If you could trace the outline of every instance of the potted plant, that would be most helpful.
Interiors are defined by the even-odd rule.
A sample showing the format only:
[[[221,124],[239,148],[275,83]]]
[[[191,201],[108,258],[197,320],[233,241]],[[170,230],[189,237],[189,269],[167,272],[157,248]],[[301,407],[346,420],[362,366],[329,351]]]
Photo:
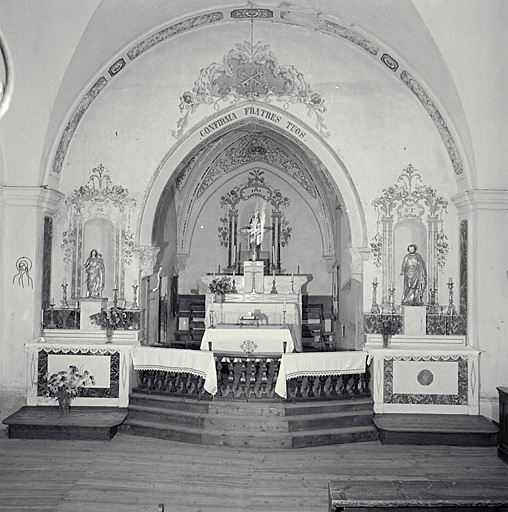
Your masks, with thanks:
[[[399,322],[391,315],[387,316],[380,315],[377,319],[375,324],[377,332],[382,335],[383,339],[383,347],[388,347],[390,342],[391,336],[396,334],[399,332],[400,328]]]
[[[78,395],[80,390],[86,386],[95,384],[93,376],[87,371],[80,373],[76,366],[70,365],[68,371],[64,370],[52,375],[47,374],[46,382],[44,388],[44,395],[57,400],[59,404],[61,414],[65,416],[69,413],[72,399]]]
[[[117,306],[114,306],[109,309],[103,309],[98,313],[90,315],[91,322],[106,330],[106,336],[107,340],[106,343],[111,343],[114,330],[128,327],[127,315],[124,308],[121,308]]]
[[[223,276],[220,278],[216,278],[211,281],[209,285],[209,292],[215,294],[215,298],[216,302],[223,302],[225,294],[232,293],[232,285],[231,278],[227,276]]]

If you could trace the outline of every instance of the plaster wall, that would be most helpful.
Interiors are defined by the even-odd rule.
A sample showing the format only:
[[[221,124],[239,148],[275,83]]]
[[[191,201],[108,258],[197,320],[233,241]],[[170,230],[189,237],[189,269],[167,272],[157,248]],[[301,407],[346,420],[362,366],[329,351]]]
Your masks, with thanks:
[[[344,162],[364,206],[369,238],[375,234],[376,214],[369,206],[382,190],[395,182],[403,169],[409,162],[419,169],[426,184],[438,187],[438,193],[449,199],[456,191],[450,160],[434,124],[412,93],[381,67],[372,65],[371,58],[355,47],[318,33],[309,38],[307,32],[301,27],[261,24],[256,29],[256,38],[270,45],[280,64],[290,64],[302,72],[313,89],[323,96],[327,110],[324,119],[330,134],[326,142]],[[218,35],[214,27],[199,28],[199,38],[187,33],[158,46],[133,62],[114,79],[92,104],[79,125],[69,149],[61,182],[61,190],[67,194],[84,182],[91,167],[101,162],[111,171],[113,179],[126,187],[139,203],[157,166],[167,151],[178,142],[171,134],[180,115],[178,108],[183,91],[191,90],[200,70],[215,62],[221,62],[224,55],[247,36],[243,24],[228,24]],[[200,105],[189,117],[189,129],[216,112],[213,105]],[[292,104],[286,107],[312,131],[314,121],[304,105]],[[458,256],[454,244],[451,249],[447,271],[456,281]],[[452,206],[446,228],[452,244],[458,239]],[[214,39],[214,45],[203,50],[201,42]],[[366,265],[367,272],[375,273],[369,261]],[[370,296],[365,296],[365,303],[368,308]]]
[[[1,28],[10,52],[14,69],[15,85],[11,105],[0,125],[0,136],[5,150],[5,182],[9,185],[35,186],[42,184],[41,156],[47,132],[48,122],[66,69],[93,10],[99,1],[93,0],[79,3],[62,0],[52,0],[51,3],[28,0],[21,2],[9,0],[0,3]]]
[[[507,124],[508,114],[508,105],[504,98],[508,87],[508,68],[506,64],[508,56],[508,34],[506,27],[508,16],[508,3],[504,0],[452,0],[448,1],[414,0],[413,2],[436,42],[452,77],[460,97],[471,136],[474,155],[474,164],[478,170],[476,182],[471,186],[481,189],[508,189],[508,174],[505,169],[508,158]]]

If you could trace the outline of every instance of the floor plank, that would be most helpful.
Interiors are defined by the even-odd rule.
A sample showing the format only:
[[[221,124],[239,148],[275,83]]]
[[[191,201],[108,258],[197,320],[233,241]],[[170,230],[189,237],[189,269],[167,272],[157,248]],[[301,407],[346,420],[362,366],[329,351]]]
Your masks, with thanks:
[[[165,503],[167,512],[239,512],[305,512],[326,511],[328,504],[328,480],[379,482],[412,480],[422,482],[439,479],[444,482],[464,481],[470,493],[489,493],[489,481],[505,478],[508,485],[508,466],[497,457],[497,450],[493,447],[406,446],[386,445],[376,442],[308,448],[297,450],[261,450],[192,445],[147,438],[120,433],[110,441],[72,441],[0,439],[0,512],[52,511],[57,512],[156,512],[159,503]]]

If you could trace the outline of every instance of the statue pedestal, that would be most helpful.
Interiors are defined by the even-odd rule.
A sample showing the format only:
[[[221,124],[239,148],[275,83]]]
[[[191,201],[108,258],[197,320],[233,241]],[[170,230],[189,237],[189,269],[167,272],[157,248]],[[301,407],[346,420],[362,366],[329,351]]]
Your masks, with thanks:
[[[244,293],[264,293],[264,261],[244,261]]]
[[[98,313],[103,309],[107,309],[108,298],[79,298],[80,306],[80,330],[85,331],[94,331],[101,330],[101,326],[92,323],[90,319],[90,315]]]
[[[403,312],[403,335],[411,335],[426,336],[426,306],[402,306]]]

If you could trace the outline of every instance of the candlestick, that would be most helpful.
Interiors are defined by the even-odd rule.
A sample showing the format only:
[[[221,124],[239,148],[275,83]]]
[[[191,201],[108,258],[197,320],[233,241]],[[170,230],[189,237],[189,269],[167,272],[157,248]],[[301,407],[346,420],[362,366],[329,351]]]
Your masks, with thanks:
[[[113,301],[113,305],[116,309],[118,302],[118,289],[116,286],[113,290],[114,294]]]
[[[140,308],[138,308],[137,299],[137,292],[138,288],[137,281],[135,281],[133,287],[132,285],[133,291],[133,298],[132,309],[136,310]]]
[[[390,314],[394,314],[396,313],[396,309],[394,303],[394,295],[395,289],[393,288],[393,284],[392,282],[392,286],[389,290],[389,300],[390,304],[389,311]]]
[[[283,299],[284,311],[286,311],[286,296],[284,295]]]
[[[63,290],[63,298],[61,302],[62,306],[62,309],[68,309],[69,307],[69,305],[67,301],[67,291],[66,291],[68,286],[65,281],[65,277],[61,286],[62,286]]]
[[[374,314],[379,314],[380,312],[379,307],[376,300],[376,290],[378,285],[377,280],[377,278],[374,278],[374,280],[372,284],[373,286],[373,293],[372,304],[371,313]]]
[[[454,284],[451,279],[450,277],[448,281],[449,295],[449,304],[447,310],[447,314],[451,316],[455,314],[456,314],[456,309],[453,303],[453,288]]]
[[[277,294],[278,292],[276,288],[276,282],[275,275],[275,271],[273,271],[273,277],[272,288],[270,293],[273,294]]]

